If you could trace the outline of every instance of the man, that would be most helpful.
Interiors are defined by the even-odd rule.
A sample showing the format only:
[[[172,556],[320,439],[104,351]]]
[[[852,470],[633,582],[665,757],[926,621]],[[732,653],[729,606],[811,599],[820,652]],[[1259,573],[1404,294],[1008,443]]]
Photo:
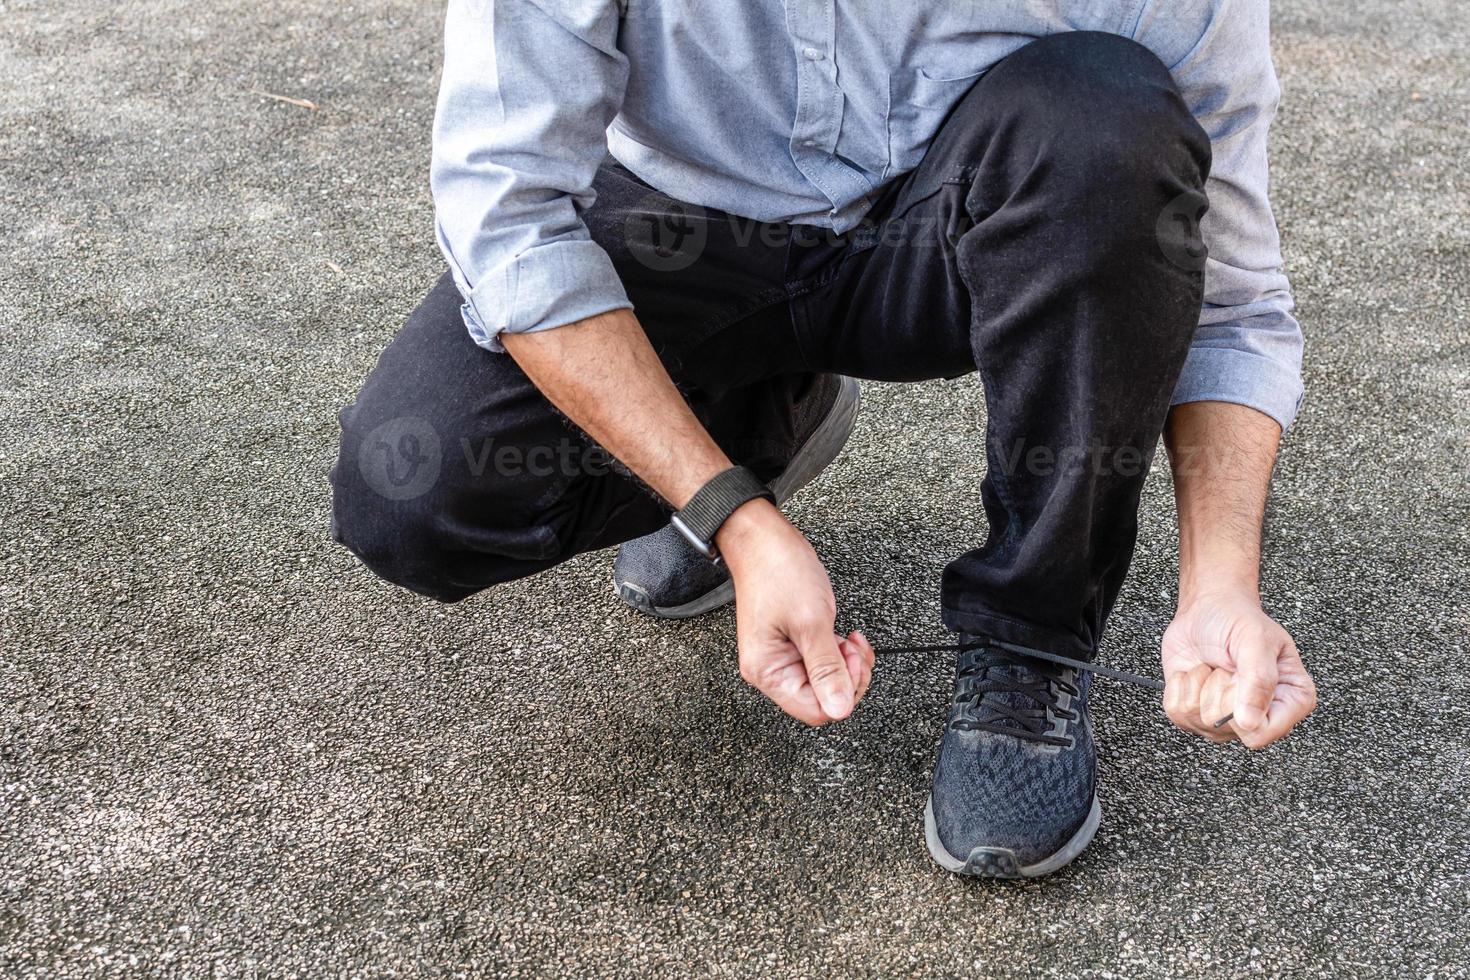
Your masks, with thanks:
[[[1314,707],[1315,691],[1289,635],[1263,612],[1257,591],[1261,521],[1277,442],[1299,406],[1301,345],[1266,195],[1266,131],[1278,97],[1263,0],[979,0],[898,4],[788,0],[451,0],[431,178],[448,272],[388,348],[343,421],[342,455],[333,477],[336,536],[384,578],[446,602],[624,541],[614,573],[621,596],[645,612],[680,618],[736,599],[741,675],[789,714],[812,726],[847,717],[868,687],[874,652],[862,634],[835,635],[836,605],[822,562],[776,506],[836,456],[856,413],[856,378],[910,382],[981,371],[987,398],[986,540],[943,570],[943,621],[964,643],[925,823],[930,852],[945,868],[985,876],[1035,876],[1061,867],[1089,842],[1100,819],[1088,698],[1091,674],[1016,653],[1001,643],[1091,660],[1132,556],[1140,489],[1161,433],[1174,466],[1181,541],[1179,608],[1163,642],[1167,714],[1178,726],[1209,739],[1261,747],[1283,736]]]

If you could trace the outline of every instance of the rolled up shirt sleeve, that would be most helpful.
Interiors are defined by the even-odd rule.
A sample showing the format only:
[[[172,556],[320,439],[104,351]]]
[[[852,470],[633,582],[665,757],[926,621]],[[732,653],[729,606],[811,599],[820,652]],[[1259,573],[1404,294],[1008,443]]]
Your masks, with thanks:
[[[627,60],[616,46],[619,14],[617,0],[450,0],[446,17],[444,68],[434,125],[431,175],[437,238],[465,301],[462,309],[466,325],[477,344],[498,351],[501,332],[530,332],[553,328],[614,309],[632,307],[610,258],[592,239],[581,215],[594,202],[593,179],[607,152],[605,130],[620,107],[627,80]]]
[[[1215,0],[1202,36],[1172,69],[1189,108],[1211,139],[1213,162],[1206,188],[1210,208],[1199,224],[1207,250],[1203,312],[1172,400],[1174,404],[1206,400],[1226,401],[1256,408],[1288,429],[1300,409],[1304,392],[1301,375],[1303,335],[1292,313],[1293,299],[1282,266],[1279,236],[1268,198],[1267,133],[1281,95],[1270,52],[1268,4],[1257,0]]]

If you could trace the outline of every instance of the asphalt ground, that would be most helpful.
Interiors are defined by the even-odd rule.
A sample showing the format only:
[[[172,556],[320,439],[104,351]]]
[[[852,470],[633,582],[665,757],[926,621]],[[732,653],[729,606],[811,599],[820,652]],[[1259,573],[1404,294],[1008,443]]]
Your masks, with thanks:
[[[1094,845],[1061,875],[1029,884],[964,881],[930,864],[919,822],[951,677],[943,656],[886,660],[856,717],[820,732],[786,721],[737,678],[730,613],[676,626],[641,619],[612,596],[607,552],[447,608],[382,585],[327,539],[334,417],[439,269],[425,175],[441,12],[432,2],[0,2],[0,950],[6,974],[285,976],[476,972],[652,975],[1463,975],[1470,946],[1466,567],[1470,554],[1470,183],[1470,35],[1463,5],[1442,0],[1277,3],[1275,45],[1286,98],[1274,134],[1274,196],[1308,342],[1308,406],[1284,447],[1269,520],[1265,595],[1299,642],[1320,684],[1321,707],[1291,740],[1262,754],[1205,745],[1171,729],[1151,693],[1103,681],[1095,696],[1106,819]],[[938,569],[980,536],[980,391],[973,381],[871,387],[850,449],[791,509],[831,567],[844,628],[863,627],[878,643],[938,636]],[[1109,664],[1152,673],[1174,598],[1175,545],[1168,474],[1149,482],[1138,558],[1105,647]]]

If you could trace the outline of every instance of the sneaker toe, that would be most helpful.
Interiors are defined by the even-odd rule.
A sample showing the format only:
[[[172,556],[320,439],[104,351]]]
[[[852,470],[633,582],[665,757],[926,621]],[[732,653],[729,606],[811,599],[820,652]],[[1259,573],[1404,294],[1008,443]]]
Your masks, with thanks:
[[[619,549],[613,571],[614,586],[623,600],[641,611],[655,615],[693,603],[722,586],[728,579],[727,571],[699,554],[671,525],[650,534],[625,543]]]
[[[987,873],[1005,876],[1047,860],[1067,847],[1090,817],[1095,793],[1095,779],[1082,756],[1066,753],[1049,756],[1031,746],[1018,746],[1015,752],[991,753],[990,763],[1008,762],[1015,767],[1014,778],[997,778],[996,772],[958,764],[947,765],[943,754],[935,777],[931,804],[937,836],[952,857],[967,861],[978,847],[987,850],[976,858],[1006,863],[1004,852],[1009,852],[1018,868],[997,867]]]

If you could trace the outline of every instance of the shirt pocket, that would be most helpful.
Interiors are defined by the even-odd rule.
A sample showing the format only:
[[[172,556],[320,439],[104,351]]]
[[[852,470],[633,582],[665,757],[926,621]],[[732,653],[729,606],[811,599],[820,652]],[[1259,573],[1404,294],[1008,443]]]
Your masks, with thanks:
[[[949,112],[985,72],[984,70],[953,77],[941,77],[939,73],[932,74],[922,69],[901,69],[890,76],[889,108],[887,124],[888,136],[889,166],[884,175],[885,179],[903,174],[917,167]]]

